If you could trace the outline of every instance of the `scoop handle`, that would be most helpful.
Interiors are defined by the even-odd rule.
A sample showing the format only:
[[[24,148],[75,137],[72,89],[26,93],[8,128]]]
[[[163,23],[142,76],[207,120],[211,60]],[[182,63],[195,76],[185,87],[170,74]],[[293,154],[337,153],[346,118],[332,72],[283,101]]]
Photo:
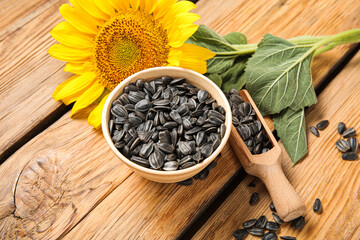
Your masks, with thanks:
[[[270,194],[277,212],[280,218],[286,222],[290,221],[304,215],[306,210],[306,206],[286,177],[282,169],[280,164],[276,164],[267,168],[264,175],[263,173],[262,179],[266,186]]]

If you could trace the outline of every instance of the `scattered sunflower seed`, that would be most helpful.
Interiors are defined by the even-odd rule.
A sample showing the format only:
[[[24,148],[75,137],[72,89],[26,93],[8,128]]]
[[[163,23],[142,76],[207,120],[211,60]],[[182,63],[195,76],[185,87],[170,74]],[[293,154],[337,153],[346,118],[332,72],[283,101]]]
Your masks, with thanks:
[[[316,198],[316,199],[313,206],[313,211],[319,213],[323,212],[322,211],[322,204],[319,198]]]
[[[249,201],[249,204],[252,205],[256,204],[259,200],[259,195],[256,191],[255,193],[253,193]]]
[[[329,124],[329,121],[327,120],[324,120],[320,121],[320,122],[316,124],[316,128],[320,130],[322,130],[326,128]]]
[[[280,225],[275,222],[270,221],[269,220],[266,224],[265,228],[270,231],[278,231],[280,229]]]
[[[342,122],[341,121],[338,125],[338,128],[337,129],[339,134],[343,134],[343,133],[346,129],[346,127],[344,123]]]
[[[239,229],[237,230],[233,233],[233,237],[234,236],[236,240],[241,240],[245,238],[248,234],[247,230],[243,229]]]
[[[347,139],[348,144],[350,148],[351,153],[352,152],[355,152],[356,153],[358,149],[359,143],[358,139],[353,137],[351,137]]]
[[[272,201],[269,206],[271,211],[276,212],[276,209]]]
[[[305,218],[302,216],[299,217],[295,219],[291,222],[291,226],[296,230],[300,230],[304,227],[305,223]]]
[[[347,152],[348,153],[344,153],[342,156],[342,159],[345,160],[357,160],[358,158],[358,154],[354,152]]]
[[[336,146],[338,149],[340,151],[344,153],[348,151],[350,148],[349,143],[346,141],[342,139],[338,139],[340,140],[336,141]]]
[[[320,136],[318,131],[317,128],[316,128],[313,126],[311,126],[310,129],[311,133],[312,133],[317,137],[319,137]]]
[[[257,219],[252,219],[248,220],[243,223],[243,227],[246,229],[254,227],[257,222]]]
[[[265,228],[266,225],[268,221],[265,215],[260,216],[257,220],[256,225],[255,223],[255,227],[260,228]]]
[[[352,137],[350,136],[355,136],[356,134],[356,130],[352,127],[348,129],[343,132],[342,136],[345,138]]]
[[[278,239],[276,233],[272,232],[269,232],[267,233],[263,236],[262,236],[261,240],[276,240]]]
[[[277,224],[282,225],[283,224],[283,220],[275,213],[272,213],[273,218],[274,220]]]
[[[297,240],[296,237],[288,236],[280,236],[281,239],[288,240]]]
[[[263,236],[264,234],[264,229],[262,228],[255,228],[257,227],[253,228],[247,229],[248,233],[249,233],[254,236]]]

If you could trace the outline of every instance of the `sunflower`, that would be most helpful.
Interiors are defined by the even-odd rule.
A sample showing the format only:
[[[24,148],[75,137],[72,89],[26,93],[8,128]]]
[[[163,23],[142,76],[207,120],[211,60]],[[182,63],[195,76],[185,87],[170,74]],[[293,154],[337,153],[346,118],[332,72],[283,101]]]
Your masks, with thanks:
[[[59,9],[61,14],[66,21],[55,26],[50,34],[61,44],[55,44],[49,48],[49,54],[56,59],[67,62],[64,71],[76,74],[57,86],[52,96],[56,101],[61,100],[67,105],[75,102],[71,111],[71,116],[76,112],[93,104],[98,104],[89,115],[88,123],[97,129],[100,125],[102,109],[110,91],[125,78],[143,69],[160,66],[178,66],[194,70],[200,73],[206,73],[206,60],[214,56],[211,51],[185,42],[199,27],[193,23],[200,18],[197,14],[188,12],[197,7],[192,2],[172,0],[70,0],[72,6],[64,3]]]

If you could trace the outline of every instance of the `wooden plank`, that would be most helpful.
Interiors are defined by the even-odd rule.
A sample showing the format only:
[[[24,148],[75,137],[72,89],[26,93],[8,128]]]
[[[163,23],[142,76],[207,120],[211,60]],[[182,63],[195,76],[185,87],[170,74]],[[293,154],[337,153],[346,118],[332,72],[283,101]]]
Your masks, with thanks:
[[[358,197],[360,189],[360,161],[342,161],[340,152],[335,148],[335,142],[341,137],[337,132],[337,125],[341,120],[349,127],[353,126],[356,130],[360,130],[360,101],[358,77],[360,73],[360,52],[320,95],[318,104],[308,109],[306,117],[307,124],[309,153],[302,162],[293,167],[289,156],[284,153],[283,168],[290,181],[307,205],[306,225],[300,232],[293,230],[288,223],[281,228],[281,235],[288,235],[295,236],[299,239],[360,239],[360,198]],[[263,184],[258,180],[256,188],[250,188],[246,185],[254,178],[249,175],[207,221],[194,237],[194,239],[231,239],[233,233],[245,220],[258,217],[263,214],[271,218],[271,212],[269,208],[270,198]],[[320,138],[316,137],[310,133],[309,127],[324,119],[328,119],[330,123],[326,129],[320,132]],[[312,206],[316,198],[321,198],[324,210],[320,216],[312,211]],[[249,206],[248,201],[251,195],[255,191],[259,193],[261,201],[255,206]],[[245,239],[258,239],[249,237]]]
[[[25,236],[37,239],[56,239],[67,231],[79,221],[108,194],[118,185],[128,177],[132,172],[119,161],[109,149],[100,131],[95,131],[88,126],[84,118],[75,121],[65,116],[45,131],[32,140],[12,156],[13,161],[7,161],[0,167],[0,174],[3,178],[0,186],[0,239],[12,239],[16,237]],[[15,167],[16,163],[21,163],[22,169]]]
[[[140,221],[143,227],[137,233],[140,237],[147,231],[156,235],[175,236],[202,210],[227,180],[231,178],[236,170],[240,166],[229,150],[219,161],[219,166],[211,173],[206,185],[200,182],[188,188],[181,188],[174,185],[158,185],[140,178],[134,174],[122,185],[123,180],[128,177],[130,173],[128,169],[117,161],[115,157],[105,145],[101,135],[87,126],[84,120],[79,121],[71,120],[67,114],[45,131],[20,149],[0,167],[1,184],[0,205],[0,227],[7,237],[13,234],[26,234],[31,237],[53,239],[63,235],[77,225],[69,234],[75,234],[77,228],[95,233],[99,236],[121,236],[121,230],[125,234],[130,234],[129,229],[135,228]],[[39,80],[32,77],[24,78],[20,81],[15,80],[16,74],[6,80],[1,89],[1,96],[7,96],[5,105],[9,107],[3,111],[8,112],[15,102],[19,104],[16,95],[21,94],[39,94],[35,97],[28,97],[34,105],[21,105],[23,114],[27,114],[28,110],[35,106],[43,105],[32,120],[37,123],[54,108],[50,103],[54,104],[51,99],[51,93],[58,81],[66,80],[65,74],[50,79],[49,75],[57,74],[52,65],[38,66],[34,64],[24,67],[20,64],[28,64],[29,58],[24,54],[25,60],[18,56],[9,62],[5,71],[7,75],[17,71],[23,72],[36,70],[36,74],[43,74],[44,87],[41,91],[34,87],[29,90],[21,87],[29,80],[36,86]],[[119,219],[106,229],[103,225],[93,225],[94,220],[107,223],[106,217],[119,205],[133,209],[130,205],[126,204],[128,196],[122,193],[110,195],[111,205],[102,205],[98,208],[105,211],[101,212],[96,209],[89,214],[91,210],[117,187],[127,192],[134,191],[131,196],[140,196],[146,198],[139,193],[149,194],[149,186],[160,188],[155,199],[166,199],[166,193],[173,195],[169,201],[163,203],[160,207],[151,205],[152,201],[136,201],[134,206],[145,211],[134,214],[127,210]],[[235,31],[239,28],[236,18],[244,12],[252,12],[255,21],[262,18],[266,12],[271,15],[267,7],[260,11],[229,0],[226,4],[231,5],[237,11],[227,15],[228,23],[232,24]],[[183,205],[177,204],[176,213],[178,217],[170,222],[176,225],[168,227],[167,221],[171,218],[171,214],[166,214],[166,209],[171,209],[177,200],[184,199],[188,200]],[[64,197],[55,198],[47,197],[54,195],[44,189],[59,189],[58,182],[64,182]],[[42,55],[33,48],[30,52],[34,57],[43,61],[54,61],[53,64],[61,68],[61,62],[50,60],[48,56]],[[42,15],[44,22],[54,22],[61,21],[56,9],[48,15]],[[209,5],[203,6],[197,11],[217,12],[217,1],[207,1]],[[51,43],[45,36],[49,30],[45,27],[36,35],[47,48]],[[352,14],[351,7],[344,1],[343,8],[335,10],[344,18]],[[325,23],[314,21],[303,34],[311,34]],[[30,122],[28,115],[20,119],[16,124],[24,126],[18,135],[25,131]],[[32,188],[26,187],[32,184],[35,178],[45,179],[49,186],[41,185]],[[283,7],[273,2],[267,5],[264,1],[254,1],[254,6],[261,5],[277,8]],[[36,172],[42,163],[42,159],[46,159],[45,169],[49,168],[49,179],[46,172]],[[313,16],[328,15],[328,11],[313,9]],[[4,93],[4,86],[8,86],[18,85],[18,89]],[[7,115],[7,121],[11,121],[10,127],[15,120],[12,113]],[[322,75],[317,75],[315,82],[326,73],[319,67],[316,71],[321,71]],[[96,188],[96,193],[89,196],[82,195]],[[160,231],[155,232],[151,230],[157,222]],[[59,153],[54,161],[51,157],[53,152]],[[130,188],[128,184],[132,186],[142,185],[144,189],[138,188]],[[121,224],[126,218],[131,218],[127,225]],[[329,30],[333,29],[334,33],[336,27],[325,24]],[[343,26],[343,30],[352,27],[352,21],[349,25]],[[207,23],[211,25],[216,19],[210,18]],[[26,199],[35,199],[26,204],[17,204],[22,202],[26,203]],[[338,55],[342,55],[344,51],[337,48]],[[147,209],[153,209],[152,214],[147,215]],[[51,170],[55,161],[57,170]],[[333,65],[339,57],[331,59]],[[23,38],[21,34],[12,40]],[[24,33],[33,29],[25,28]],[[104,183],[103,188],[99,187],[99,183]],[[10,44],[10,38],[7,47],[15,46]],[[47,148],[50,148],[50,152],[44,152]],[[222,29],[214,26],[215,30]],[[87,233],[82,231],[83,237]],[[328,70],[329,66],[323,65]],[[91,229],[86,229],[88,224]],[[262,38],[259,33],[258,39]],[[9,58],[13,57],[8,53]],[[81,183],[77,183],[77,178]]]
[[[15,0],[1,0],[0,3],[1,8],[0,9],[0,41],[19,28],[30,21],[38,16],[44,11],[45,11],[56,2],[60,0],[40,0],[24,1],[20,2]]]
[[[60,107],[60,103],[53,101],[51,95],[57,85],[67,79],[71,75],[62,71],[64,63],[53,59],[47,54],[48,47],[55,43],[48,32],[62,19],[58,11],[59,5],[68,1],[64,0],[52,0],[38,8],[38,12],[29,19],[21,23],[15,27],[17,31],[0,41],[0,47],[2,51],[0,57],[0,98],[5,99],[0,106],[0,133],[2,137],[0,141],[0,161],[3,153],[21,139],[31,130]],[[249,42],[258,42],[267,31],[282,37],[291,37],[301,34],[315,34],[319,35],[332,34],[359,26],[359,8],[356,0],[348,1],[299,1],[284,2],[259,0],[253,1],[229,1],[203,0],[198,3],[196,11],[203,17],[198,23],[204,23],[223,34],[233,31],[242,31],[249,37]],[[346,51],[350,47],[344,46],[338,48],[315,59],[312,70],[315,84],[326,74],[328,70]],[[8,7],[16,5],[15,9],[24,4],[18,1],[15,3],[6,3]],[[35,6],[33,1],[23,1],[26,6]],[[291,8],[291,16],[283,17]],[[322,11],[330,6],[333,11]],[[329,23],[321,25],[322,21]],[[48,7],[45,11],[40,9]],[[35,111],[29,111],[25,109],[32,109]],[[308,20],[303,23],[304,19]]]
[[[66,0],[61,0],[34,20],[27,24],[7,38],[0,42],[1,55],[0,56],[0,96],[3,100],[0,106],[0,119],[1,123],[0,130],[1,137],[0,142],[0,155],[20,139],[35,126],[57,109],[61,104],[52,100],[51,96],[56,86],[71,75],[62,71],[64,63],[51,58],[47,53],[48,49],[56,41],[50,36],[49,32],[61,19],[58,8]]]

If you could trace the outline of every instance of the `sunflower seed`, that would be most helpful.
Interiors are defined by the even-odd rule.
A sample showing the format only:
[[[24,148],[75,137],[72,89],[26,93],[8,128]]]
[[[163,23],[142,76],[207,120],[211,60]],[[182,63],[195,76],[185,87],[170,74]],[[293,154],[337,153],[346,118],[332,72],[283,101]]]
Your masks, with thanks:
[[[313,126],[311,126],[310,129],[311,133],[312,133],[317,137],[319,137],[319,133],[317,129]]]
[[[184,157],[178,162],[179,164],[180,165],[181,165],[192,160],[192,156],[188,155]]]
[[[321,199],[317,198],[316,199],[313,206],[313,211],[319,213],[321,213],[322,209],[322,205],[320,200]]]
[[[113,106],[111,110],[111,113],[117,117],[126,118],[127,118],[128,114],[127,110],[126,109],[123,105],[118,105],[120,104]]]
[[[237,105],[235,106],[239,105],[244,102],[243,98],[239,95],[232,94],[230,97],[230,103],[231,101],[232,105]]]
[[[192,150],[190,145],[189,142],[180,141],[178,144],[178,148],[183,155],[187,155],[191,154]]]
[[[263,236],[262,236],[261,240],[276,240],[278,239],[276,233],[272,232],[269,232],[267,233]]]
[[[225,124],[221,124],[220,129],[220,135],[221,139],[223,139],[225,135],[226,131],[226,127]]]
[[[130,150],[132,150],[141,143],[141,142],[140,138],[136,137],[138,138],[132,138],[135,139],[132,143],[130,147]]]
[[[142,122],[141,118],[135,116],[133,117],[129,117],[129,123],[130,123],[132,127],[136,127],[140,125]]]
[[[350,148],[350,152],[354,152],[356,153],[358,149],[359,143],[358,139],[353,137],[351,137],[347,139],[347,142]]]
[[[316,124],[316,128],[320,130],[322,130],[326,128],[329,124],[329,121],[327,120],[324,120],[320,121],[320,122]]]
[[[275,213],[272,213],[273,218],[274,220],[277,224],[282,225],[283,224],[283,220]]]
[[[356,132],[354,128],[352,127],[348,129],[343,132],[342,136],[346,138],[353,136],[357,135],[356,134]]]
[[[266,224],[265,228],[270,231],[278,231],[280,228],[279,224],[275,223],[277,222],[268,221]]]
[[[140,101],[135,104],[135,110],[137,110],[141,112],[145,112],[149,110],[151,108],[152,104],[148,99],[144,99]]]
[[[175,161],[177,158],[176,154],[169,154],[165,156],[165,160],[168,161]]]
[[[198,99],[200,103],[201,103],[205,102],[208,98],[209,97],[209,93],[206,91],[201,89],[201,90],[198,91],[197,96]]]
[[[196,136],[195,139],[197,145],[200,146],[204,143],[206,139],[205,138],[205,132],[203,131],[199,131]]]
[[[185,169],[193,166],[197,164],[196,163],[192,161],[191,162],[187,162],[181,165],[182,168]]]
[[[202,180],[206,179],[209,174],[209,170],[206,168],[201,171],[200,172],[198,175],[198,179]]]
[[[189,119],[185,118],[182,119],[182,124],[185,130],[188,130],[192,128],[193,127]]]
[[[178,78],[173,80],[168,84],[173,85],[179,85],[185,82],[185,78]]]
[[[208,143],[204,145],[201,148],[201,154],[205,157],[207,158],[208,157],[212,154],[213,150],[213,148],[212,144]]]
[[[281,239],[288,240],[297,240],[296,237],[288,236],[280,236]]]
[[[241,125],[237,128],[239,135],[240,133],[241,138],[244,140],[248,139],[251,135],[251,131],[249,127],[246,125]]]
[[[154,146],[152,142],[148,142],[150,143],[143,144],[141,149],[139,153],[139,156],[144,158],[148,158],[151,153],[153,152]]]
[[[255,223],[255,227],[260,228],[265,228],[266,224],[268,221],[265,215],[260,216],[257,220],[256,225]]]
[[[346,127],[344,123],[342,122],[341,121],[338,125],[338,128],[337,129],[339,134],[343,134],[343,133],[346,129]]]
[[[196,126],[185,132],[187,135],[191,135],[196,133],[202,130],[202,128],[197,126]]]
[[[146,159],[140,157],[134,156],[133,156],[129,159],[132,161],[142,166],[146,167],[150,167],[149,161]]]
[[[338,139],[340,140],[336,141],[336,146],[338,149],[340,151],[345,153],[346,152],[350,149],[349,143],[346,141],[342,139]]]
[[[125,133],[125,131],[123,130],[117,131],[119,130],[115,130],[113,135],[112,137],[112,141],[115,142],[115,143],[120,141],[123,137]]]
[[[239,104],[239,108],[238,106],[240,113],[243,117],[248,116],[250,115],[252,108],[250,104],[251,103],[246,102],[242,102],[244,103]]]
[[[217,126],[221,126],[219,125],[223,124],[224,121],[219,118],[214,116],[210,116],[207,120],[211,123]]]
[[[165,162],[163,166],[163,170],[168,171],[170,171],[177,170],[178,166],[178,163],[175,161],[167,161],[169,162]]]
[[[162,151],[166,153],[170,153],[174,152],[175,148],[175,147],[170,144],[166,143],[157,143],[158,148]]]
[[[123,94],[119,97],[119,99],[123,105],[130,104],[130,101],[128,97],[128,94],[125,93]]]
[[[255,193],[253,193],[249,201],[249,204],[252,205],[256,204],[259,200],[259,195],[256,191]]]
[[[342,156],[342,159],[345,160],[357,160],[358,158],[358,154],[354,152],[347,152],[348,153],[344,153]]]
[[[203,161],[203,158],[200,151],[199,151],[197,152],[195,153],[197,154],[192,155],[192,157],[194,161],[199,163],[202,159]]]
[[[213,142],[212,146],[213,148],[213,150],[215,150],[219,147],[220,143],[220,141],[221,140],[217,139]]]
[[[247,230],[243,229],[239,229],[237,230],[233,233],[233,237],[234,236],[236,240],[241,240],[245,238],[248,234]]]
[[[257,221],[257,219],[252,219],[245,221],[243,224],[243,226],[245,229],[254,227]]]
[[[253,228],[247,229],[248,233],[249,233],[254,236],[263,236],[264,234],[264,229],[262,228],[255,228],[257,227]]]
[[[178,127],[178,123],[174,121],[169,121],[171,122],[166,122],[163,126],[166,128],[170,129],[177,128]]]
[[[297,218],[291,222],[291,226],[296,230],[300,230],[304,227],[305,223],[305,218],[302,216],[301,216]]]
[[[180,185],[185,186],[189,186],[193,184],[193,180],[194,179],[190,178],[185,180],[177,183]]]

